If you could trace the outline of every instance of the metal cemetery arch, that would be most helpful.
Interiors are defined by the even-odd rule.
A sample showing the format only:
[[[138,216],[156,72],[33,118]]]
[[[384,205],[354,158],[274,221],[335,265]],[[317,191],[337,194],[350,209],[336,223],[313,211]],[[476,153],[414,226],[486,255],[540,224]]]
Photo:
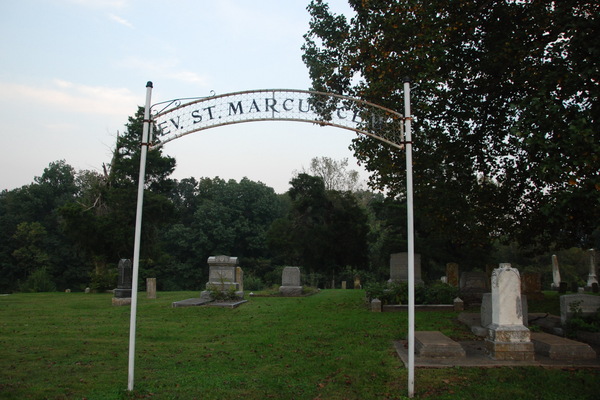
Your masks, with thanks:
[[[287,121],[306,122],[345,129],[369,136],[398,149],[406,149],[407,186],[409,311],[408,344],[409,361],[408,388],[410,398],[414,393],[414,255],[413,217],[411,117],[409,80],[404,81],[404,114],[362,100],[336,94],[292,89],[272,89],[245,91],[199,98],[176,99],[151,105],[152,82],[147,83],[146,98],[141,148],[132,278],[132,295],[130,325],[128,390],[133,391],[137,297],[142,212],[146,159],[148,147],[160,147],[173,140],[199,131],[221,126],[254,121]],[[153,134],[154,126],[158,130]]]

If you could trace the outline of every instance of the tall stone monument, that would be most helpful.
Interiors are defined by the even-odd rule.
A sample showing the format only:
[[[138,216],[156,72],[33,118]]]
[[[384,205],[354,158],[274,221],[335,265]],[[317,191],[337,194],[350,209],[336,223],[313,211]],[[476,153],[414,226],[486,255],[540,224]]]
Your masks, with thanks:
[[[132,265],[131,260],[127,259],[120,259],[118,265],[118,284],[116,289],[114,289],[114,296],[112,300],[112,305],[127,305],[131,304],[132,284]]]
[[[592,287],[594,283],[598,284],[598,282],[596,272],[595,250],[594,249],[590,249],[588,250],[589,260],[589,271],[587,283],[586,287],[588,288],[588,289]]]
[[[220,255],[218,256],[212,256],[207,259],[209,267],[209,281],[206,285],[206,289],[216,289],[224,292],[235,291],[236,296],[242,299],[244,295],[243,288],[243,271],[238,265],[238,258],[224,255]],[[208,290],[201,293],[201,298],[210,298],[210,291]]]
[[[302,295],[301,275],[299,267],[285,267],[282,272],[282,285],[279,287],[279,291],[282,296],[298,296]]]
[[[561,282],[561,278],[559,268],[558,260],[556,255],[552,255],[552,271],[553,281],[551,285],[553,289],[557,290],[560,288]]]
[[[498,360],[510,360],[533,361],[535,356],[534,345],[530,339],[530,331],[523,323],[523,312],[522,308],[520,275],[518,270],[514,268],[508,263],[501,263],[499,267],[492,272],[491,282],[492,314],[492,322],[488,327],[488,334],[485,342],[487,351],[491,358]]]
[[[401,253],[394,253],[390,255],[390,278],[388,282],[408,282],[408,252],[403,252]],[[425,284],[424,283],[421,277],[421,259],[420,254],[416,253],[414,255],[414,283],[417,284]]]

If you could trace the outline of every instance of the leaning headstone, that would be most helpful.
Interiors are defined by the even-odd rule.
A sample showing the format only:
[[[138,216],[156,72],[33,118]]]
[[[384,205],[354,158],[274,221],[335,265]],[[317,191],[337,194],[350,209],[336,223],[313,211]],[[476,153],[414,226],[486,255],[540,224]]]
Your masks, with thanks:
[[[561,323],[564,324],[577,312],[584,316],[594,315],[600,307],[600,296],[584,294],[573,294],[571,295],[566,295],[560,296]]]
[[[131,305],[132,281],[132,265],[131,260],[127,259],[120,259],[118,265],[118,283],[117,287],[114,291],[114,296],[112,299],[112,304],[120,306],[121,305]]]
[[[408,282],[408,253],[404,252],[402,253],[395,253],[390,255],[390,277],[389,282]],[[425,284],[424,283],[421,277],[421,259],[420,254],[416,253],[414,255],[414,283],[417,284]]]
[[[590,249],[588,250],[589,262],[589,272],[588,276],[587,285],[586,286],[591,289],[592,285],[595,283],[597,284],[598,282],[596,274],[595,249]]]
[[[156,278],[147,278],[146,281],[146,286],[147,298],[151,299],[155,299],[157,298],[156,291]]]
[[[487,274],[481,271],[469,271],[461,273],[459,284],[460,297],[464,300],[466,304],[480,304],[484,293],[489,292],[489,282]]]
[[[487,351],[491,358],[498,360],[510,360],[533,361],[535,356],[533,343],[531,342],[529,329],[523,325],[523,314],[520,289],[521,287],[519,270],[513,268],[506,262],[493,271],[491,279],[492,322],[488,327],[488,334],[485,342]]]
[[[446,274],[447,284],[448,284],[454,287],[458,287],[459,285],[459,265],[456,263],[447,263],[446,266]]]
[[[553,281],[551,285],[553,289],[557,289],[560,288],[561,282],[558,260],[556,255],[552,255],[552,271]]]
[[[303,289],[301,283],[301,275],[299,267],[285,267],[282,272],[282,285],[280,286],[279,291],[282,296],[301,296]]]

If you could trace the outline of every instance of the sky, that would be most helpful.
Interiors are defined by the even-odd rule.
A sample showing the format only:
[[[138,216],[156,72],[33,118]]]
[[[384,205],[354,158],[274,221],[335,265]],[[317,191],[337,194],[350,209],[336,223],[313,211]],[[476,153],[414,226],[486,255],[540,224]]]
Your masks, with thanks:
[[[152,104],[176,98],[199,97],[256,89],[309,89],[311,84],[307,69],[302,60],[303,35],[307,32],[310,16],[306,10],[309,0],[44,0],[0,0],[0,127],[0,190],[9,190],[32,183],[52,161],[64,160],[76,170],[102,170],[102,163],[109,163],[118,132],[123,132],[125,123],[145,101],[147,81],[153,81]],[[163,153],[176,158],[177,166],[172,178],[204,177],[240,180],[244,177],[261,182],[281,193],[287,191],[294,172],[308,168],[312,157],[328,157],[336,160],[349,159],[349,168],[359,171],[362,179],[367,180],[367,173],[359,166],[348,147],[355,136],[354,132],[330,127],[321,127],[306,123],[269,121],[238,124],[201,131],[170,142],[164,146]],[[351,17],[352,11],[345,0],[329,0],[331,10]]]

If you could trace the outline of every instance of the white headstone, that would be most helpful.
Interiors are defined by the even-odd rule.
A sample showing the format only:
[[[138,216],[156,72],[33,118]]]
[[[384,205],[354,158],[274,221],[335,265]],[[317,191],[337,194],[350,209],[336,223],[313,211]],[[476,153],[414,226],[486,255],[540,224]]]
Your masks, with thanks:
[[[596,274],[595,249],[589,249],[588,251],[590,263],[589,266],[589,271],[587,283],[587,287],[591,287],[595,283],[597,284],[598,282]]]
[[[552,271],[553,281],[551,286],[554,288],[558,289],[560,286],[561,280],[559,268],[558,260],[556,255],[552,255]]]
[[[486,347],[491,357],[498,360],[533,360],[535,355],[533,344],[530,339],[530,331],[523,323],[523,314],[520,275],[518,270],[511,267],[510,263],[501,263],[499,268],[493,270],[491,280],[492,322],[488,327],[488,335],[486,341]]]

